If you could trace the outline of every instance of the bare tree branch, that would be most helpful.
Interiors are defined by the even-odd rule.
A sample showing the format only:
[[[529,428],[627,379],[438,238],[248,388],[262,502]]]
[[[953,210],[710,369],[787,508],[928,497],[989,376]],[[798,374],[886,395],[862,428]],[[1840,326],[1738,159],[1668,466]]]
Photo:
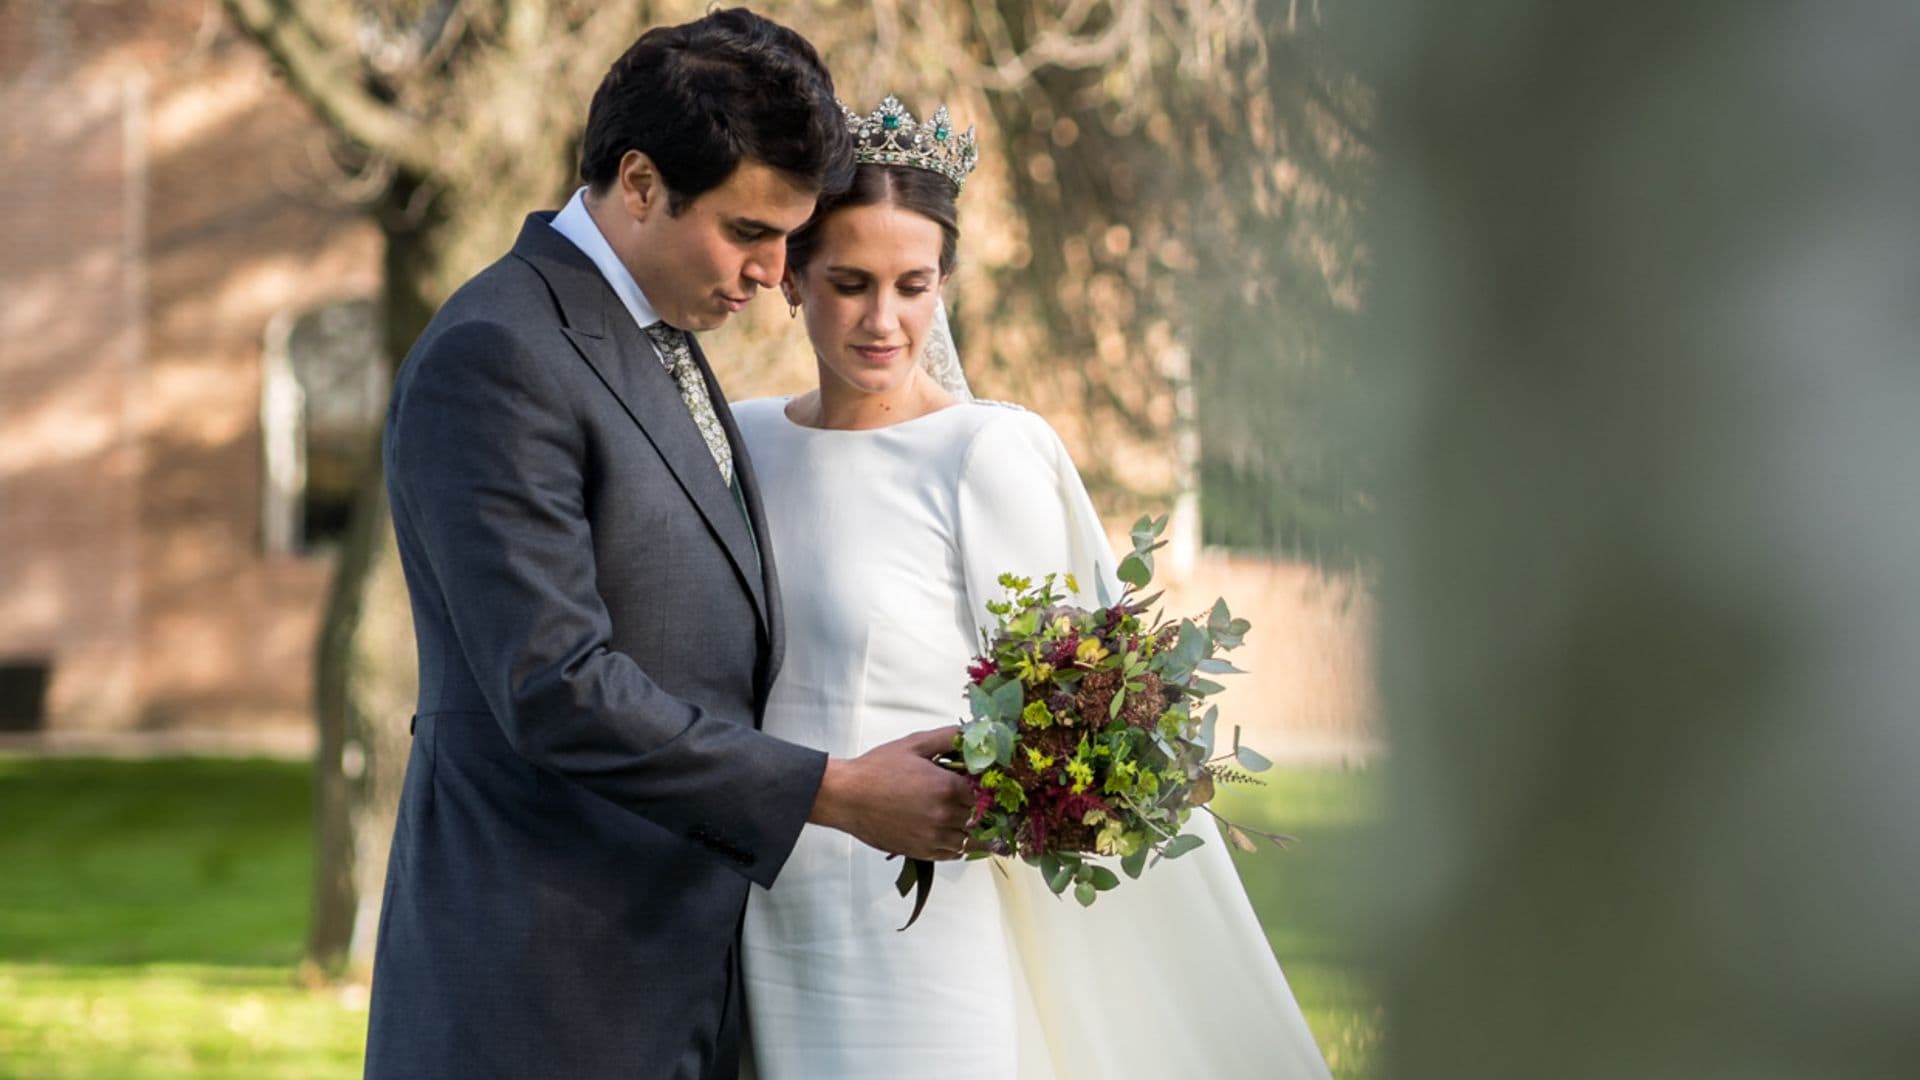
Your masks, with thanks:
[[[297,93],[348,138],[425,176],[436,170],[435,160],[422,146],[418,124],[364,90],[363,73],[351,59],[361,55],[352,42],[323,41],[297,0],[222,0],[238,26],[280,64]]]

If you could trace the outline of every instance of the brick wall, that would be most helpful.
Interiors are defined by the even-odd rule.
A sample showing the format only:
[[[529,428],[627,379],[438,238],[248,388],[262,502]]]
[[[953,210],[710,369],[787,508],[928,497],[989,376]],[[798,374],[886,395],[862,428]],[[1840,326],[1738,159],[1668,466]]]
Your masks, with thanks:
[[[54,730],[303,727],[307,722],[313,643],[330,564],[324,556],[264,556],[261,541],[260,367],[267,326],[275,314],[377,289],[379,234],[329,185],[322,131],[251,50],[198,6],[40,3],[0,8],[0,483],[0,659],[46,657],[54,664],[46,724]]]

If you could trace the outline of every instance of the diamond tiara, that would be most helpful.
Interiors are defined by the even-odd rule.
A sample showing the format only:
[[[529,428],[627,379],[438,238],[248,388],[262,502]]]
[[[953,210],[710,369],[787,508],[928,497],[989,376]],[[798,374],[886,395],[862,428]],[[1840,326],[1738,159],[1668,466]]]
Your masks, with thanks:
[[[976,165],[978,154],[974,126],[961,133],[954,132],[946,107],[941,105],[930,119],[920,124],[895,96],[888,95],[871,114],[863,118],[841,103],[848,129],[854,140],[856,162],[906,166],[933,171],[950,179],[957,194]]]

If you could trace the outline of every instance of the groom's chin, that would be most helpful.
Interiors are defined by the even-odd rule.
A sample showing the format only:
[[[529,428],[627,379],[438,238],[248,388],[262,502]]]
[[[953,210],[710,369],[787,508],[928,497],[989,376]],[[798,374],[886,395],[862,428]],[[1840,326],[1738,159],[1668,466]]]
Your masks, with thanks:
[[[717,329],[730,319],[733,313],[729,308],[716,302],[688,312],[683,323],[678,324],[686,331],[701,332]]]

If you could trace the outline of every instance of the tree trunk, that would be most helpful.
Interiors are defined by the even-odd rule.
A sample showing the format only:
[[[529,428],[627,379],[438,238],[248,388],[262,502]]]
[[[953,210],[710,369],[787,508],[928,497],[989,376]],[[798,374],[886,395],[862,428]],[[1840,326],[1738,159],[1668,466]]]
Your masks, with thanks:
[[[1736,1078],[1859,1080],[1912,1076],[1920,1056],[1920,831],[1914,767],[1920,760],[1920,520],[1911,500],[1920,444],[1920,334],[1912,299],[1920,277],[1919,140],[1910,105],[1920,94],[1920,12],[1912,4],[1596,5],[1497,2],[1448,19],[1415,2],[1383,7],[1373,25],[1385,118],[1372,444],[1384,463],[1383,660],[1393,817],[1366,898],[1382,908],[1392,1076],[1430,1080]]]

